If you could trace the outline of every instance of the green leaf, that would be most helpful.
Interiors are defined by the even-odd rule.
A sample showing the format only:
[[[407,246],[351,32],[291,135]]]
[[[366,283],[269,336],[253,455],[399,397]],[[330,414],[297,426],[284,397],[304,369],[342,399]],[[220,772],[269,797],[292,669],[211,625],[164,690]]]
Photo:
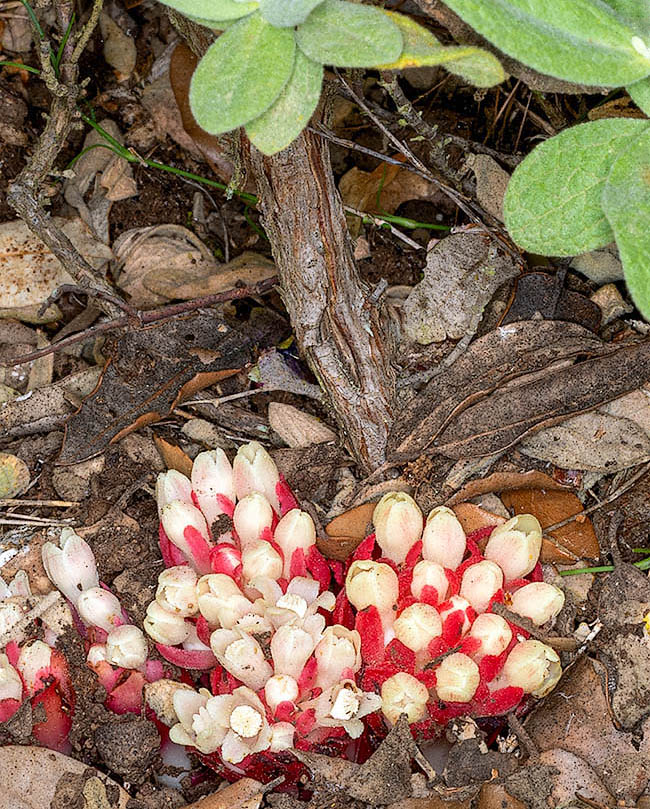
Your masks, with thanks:
[[[614,87],[629,84],[650,75],[650,51],[648,41],[643,39],[644,32],[637,30],[627,23],[603,0],[445,0],[446,4],[478,32],[507,54],[543,73],[573,82]],[[631,0],[624,4],[631,7]]]
[[[643,132],[626,145],[613,164],[602,193],[602,206],[615,236],[623,266],[626,283],[635,303],[646,319],[650,319],[650,229],[648,225],[650,218],[650,127],[646,121]]]
[[[407,68],[443,64],[450,72],[460,75],[474,85],[482,87],[488,87],[499,83],[505,79],[505,73],[500,63],[496,57],[480,48],[471,46],[453,47],[444,47],[431,32],[407,16],[394,12],[384,10],[385,14],[399,27],[403,38],[403,49],[398,59],[388,64],[381,65],[379,69],[390,70],[401,70]]]
[[[259,0],[260,4],[260,11],[263,17],[272,25],[278,27],[294,27],[304,22],[316,6],[323,2],[323,0]]]
[[[210,27],[209,21],[215,21],[219,22],[238,19],[249,14],[258,7],[258,2],[243,2],[239,0],[160,0],[166,5],[186,16]]]
[[[632,119],[605,119],[579,125],[566,130],[536,147],[517,168],[510,179],[504,202],[505,223],[514,241],[527,251],[544,255],[565,256],[580,254],[605,245],[613,240],[613,232],[601,208],[602,190],[613,162],[630,139],[638,135],[647,125],[647,121]]]
[[[233,24],[210,47],[197,66],[191,81],[189,96],[190,106],[198,125],[211,134],[218,134],[232,130],[247,123],[260,115],[278,98],[293,70],[295,47],[294,32],[290,29],[273,28],[256,13]]]
[[[344,67],[370,67],[396,60],[402,51],[402,36],[400,30],[380,9],[343,0],[326,0],[311,13],[306,21],[296,29],[297,44],[308,57],[317,62]]]
[[[650,116],[650,78],[646,78],[641,81],[629,86],[625,88],[635,103],[645,114]]]
[[[608,5],[613,8],[620,18],[636,29],[639,34],[643,37],[650,35],[650,0],[604,0]]]
[[[271,155],[283,150],[297,137],[307,124],[319,101],[324,70],[322,65],[311,60],[297,48],[295,65],[291,78],[274,104],[263,114],[246,125],[246,133],[253,144],[264,154]]]

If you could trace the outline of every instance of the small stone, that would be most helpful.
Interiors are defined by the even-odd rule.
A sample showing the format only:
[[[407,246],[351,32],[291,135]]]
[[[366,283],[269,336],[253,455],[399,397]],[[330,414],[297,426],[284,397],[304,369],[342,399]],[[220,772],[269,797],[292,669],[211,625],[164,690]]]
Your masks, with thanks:
[[[602,312],[602,325],[609,323],[616,318],[632,312],[634,307],[632,305],[625,302],[616,286],[612,283],[608,283],[596,290],[589,298],[598,305]]]
[[[95,741],[99,754],[109,770],[123,776],[128,781],[139,783],[146,779],[148,769],[158,753],[160,745],[160,738],[154,723],[148,720],[135,717],[110,721],[100,726],[95,733]]]

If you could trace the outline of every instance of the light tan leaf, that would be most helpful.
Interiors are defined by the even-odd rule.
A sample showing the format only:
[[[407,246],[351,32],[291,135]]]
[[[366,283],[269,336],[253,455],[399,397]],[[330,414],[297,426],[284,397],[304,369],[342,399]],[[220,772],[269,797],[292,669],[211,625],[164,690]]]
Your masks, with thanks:
[[[88,769],[86,765],[60,753],[42,747],[9,745],[0,748],[0,772],[2,776],[2,788],[0,792],[0,809],[50,809],[57,794],[65,785],[66,797],[70,798],[69,806],[78,806],[83,809],[125,809],[131,798],[122,787],[101,773]],[[113,788],[107,791],[117,800],[109,800],[106,789],[109,785]],[[69,794],[74,787],[76,794]]]
[[[194,803],[187,805],[184,809],[257,809],[261,802],[264,792],[264,785],[255,779],[244,777],[234,783],[228,785],[214,793],[206,796]]]
[[[523,441],[520,446],[521,451],[528,456],[543,460],[564,468],[612,473],[650,460],[650,387],[646,386],[609,403],[593,411],[576,416],[560,424],[545,429]]]
[[[354,167],[344,174],[339,183],[339,189],[344,203],[363,212],[380,214],[384,213],[393,214],[403,202],[416,199],[431,199],[436,192],[436,188],[432,183],[397,165],[382,164],[370,173]]]
[[[14,455],[6,453],[0,453],[0,498],[11,498],[16,497],[23,493],[28,487],[30,482],[30,475],[29,470],[24,461]]]
[[[0,317],[15,317],[36,322],[48,322],[61,316],[57,306],[51,306],[40,319],[36,314],[44,300],[60,285],[75,283],[72,278],[40,239],[33,235],[24,222],[18,220],[0,224],[0,299],[2,303]],[[108,247],[95,239],[90,230],[79,218],[73,219],[54,217],[53,221],[65,234],[79,251],[94,267],[99,268],[113,256]]]
[[[482,207],[496,218],[503,222],[503,201],[510,176],[491,156],[480,154],[470,154],[465,163],[474,172],[476,179],[476,190],[477,198]]]
[[[154,441],[159,452],[168,469],[174,469],[189,477],[191,476],[192,461],[186,453],[179,447],[167,441],[160,436],[154,435]]]
[[[107,12],[102,12],[100,19],[100,29],[104,41],[103,50],[105,60],[115,71],[119,82],[129,78],[135,67],[137,56],[136,47],[134,39],[120,28]]]
[[[290,447],[299,447],[331,441],[335,441],[337,437],[336,433],[332,430],[319,419],[312,415],[291,405],[275,402],[271,402],[268,408],[268,417],[270,426],[283,440]]]

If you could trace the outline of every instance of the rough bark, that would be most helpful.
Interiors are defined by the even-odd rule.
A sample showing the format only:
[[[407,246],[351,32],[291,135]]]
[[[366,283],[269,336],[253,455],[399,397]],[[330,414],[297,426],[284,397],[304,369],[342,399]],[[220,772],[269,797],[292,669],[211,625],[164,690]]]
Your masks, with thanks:
[[[306,131],[281,154],[265,158],[242,137],[246,151],[244,162],[255,176],[264,226],[271,245],[281,284],[281,290],[300,350],[320,382],[348,448],[365,473],[373,471],[385,462],[388,433],[392,422],[396,375],[391,365],[393,344],[381,301],[372,299],[370,291],[362,281],[355,263],[344,212],[331,170],[328,146],[324,140]],[[208,46],[204,29],[172,11],[170,18],[191,49],[200,56]]]
[[[348,447],[364,470],[372,471],[385,462],[387,435],[392,422],[395,374],[391,365],[392,343],[382,305],[371,298],[354,262],[352,246],[341,201],[334,183],[327,144],[306,130],[290,147],[274,157],[265,157],[251,147],[249,158],[257,181],[264,226],[271,243],[281,283],[283,297],[301,350],[318,379],[329,400]]]

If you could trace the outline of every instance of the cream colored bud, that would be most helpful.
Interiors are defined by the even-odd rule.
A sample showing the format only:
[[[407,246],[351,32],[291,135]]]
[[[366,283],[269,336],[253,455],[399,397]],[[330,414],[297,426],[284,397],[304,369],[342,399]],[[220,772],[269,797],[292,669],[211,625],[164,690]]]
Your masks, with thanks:
[[[469,702],[474,695],[480,682],[479,666],[467,655],[460,653],[454,653],[444,658],[439,667],[435,670],[436,678],[436,692],[440,700],[444,702]]]
[[[467,600],[460,596],[452,596],[449,600],[448,606],[438,611],[443,622],[451,613],[459,610],[464,612],[465,614],[461,628],[461,635],[465,635],[470,628],[471,622],[466,611],[472,607]]]
[[[42,676],[44,672],[46,677],[50,672],[52,648],[40,640],[36,640],[21,647],[16,667],[22,677],[26,690],[30,696],[42,687],[41,677],[38,676],[40,672]]]
[[[94,666],[101,662],[107,661],[106,646],[105,644],[94,643],[90,647],[87,656],[87,662],[90,666]]]
[[[308,513],[297,509],[291,509],[278,523],[274,532],[274,539],[282,551],[284,557],[283,576],[289,579],[290,573],[291,558],[295,550],[300,548],[307,554],[310,548],[315,545],[316,539],[314,521]]]
[[[286,624],[279,627],[271,639],[270,646],[275,674],[287,674],[298,681],[306,663],[313,652],[317,642],[311,634],[298,626]]]
[[[17,670],[10,664],[6,654],[0,653],[0,701],[7,699],[22,700],[23,685]]]
[[[502,672],[509,685],[522,688],[525,693],[530,693],[538,697],[544,696],[552,690],[560,679],[562,673],[560,660],[556,652],[550,647],[537,640],[525,640],[514,646],[507,658]]]
[[[158,585],[156,593],[156,600],[163,608],[169,612],[188,617],[194,615],[198,612],[198,601],[196,589],[198,577],[194,569],[187,565],[181,565],[168,568],[162,571],[158,578]]]
[[[411,592],[414,597],[419,599],[425,586],[434,587],[438,594],[438,603],[442,603],[446,599],[449,587],[449,583],[442,566],[436,562],[428,560],[421,560],[414,566],[411,587]]]
[[[375,562],[371,560],[355,560],[350,567],[345,582],[347,598],[358,611],[374,605],[381,615],[388,615],[392,610],[398,599],[399,587],[397,574],[388,564]]]
[[[59,546],[51,542],[44,543],[41,553],[44,568],[48,576],[57,589],[70,601],[76,605],[80,594],[83,590],[98,586],[99,580],[94,555],[89,545],[70,528],[64,528],[61,532]]]
[[[246,551],[247,547],[259,540],[263,531],[271,527],[273,520],[273,510],[267,498],[259,492],[253,492],[240,500],[236,505],[233,516],[233,524],[239,538],[242,551]]]
[[[279,474],[276,466],[269,454],[258,442],[251,442],[240,447],[233,462],[233,478],[236,495],[238,499],[243,499],[246,495],[256,492],[263,493],[277,514],[280,510],[276,489],[279,480]]]
[[[564,606],[565,598],[564,594],[559,588],[544,582],[535,582],[524,586],[515,591],[511,597],[511,608],[514,612],[531,620],[537,627],[555,618]]]
[[[273,670],[265,658],[261,647],[255,638],[240,630],[228,629],[217,629],[211,634],[210,643],[213,652],[222,666],[229,672],[250,688],[256,691],[264,687],[269,678],[273,675]]]
[[[416,603],[404,609],[394,623],[394,631],[397,639],[414,652],[418,652],[426,650],[433,639],[441,635],[442,629],[442,622],[438,611],[433,607],[424,603]]]
[[[77,609],[80,616],[86,625],[99,627],[109,632],[123,621],[120,601],[110,592],[98,586],[82,591],[77,601]]]
[[[382,554],[397,564],[403,563],[411,547],[420,539],[424,522],[422,512],[413,499],[407,494],[403,492],[390,492],[382,497],[373,512],[373,520],[377,542],[382,550]]]
[[[466,548],[466,536],[461,524],[452,510],[443,506],[434,509],[429,513],[423,533],[423,547],[422,552],[423,558],[440,564],[445,568],[456,569],[462,561]]]
[[[391,724],[395,724],[402,714],[406,714],[407,720],[410,724],[423,720],[427,713],[426,706],[429,699],[429,692],[425,685],[411,675],[405,672],[399,672],[383,682],[381,687],[382,713]]]
[[[522,577],[531,572],[537,563],[541,549],[542,539],[542,531],[539,521],[531,514],[520,514],[494,529],[490,536],[484,552],[486,558],[498,564],[503,571],[506,582]]]
[[[156,601],[152,601],[148,606],[143,624],[145,631],[155,641],[162,644],[174,646],[186,640],[189,635],[189,627],[183,616],[166,610]]]
[[[205,518],[199,509],[188,503],[176,500],[169,503],[164,506],[161,513],[161,520],[164,531],[169,539],[185,556],[190,563],[194,565],[195,561],[190,547],[184,535],[185,528],[192,527],[208,542],[210,542],[210,533]]]
[[[253,603],[244,596],[234,580],[226,574],[209,574],[200,578],[197,585],[198,601],[199,610],[210,624],[223,627],[228,629],[233,627],[237,620],[253,610]]]
[[[484,613],[477,616],[473,623],[468,635],[481,641],[480,649],[474,655],[477,659],[487,655],[497,656],[503,653],[512,640],[512,632],[509,625],[505,619],[498,615],[490,613]]]
[[[245,582],[249,582],[254,579],[259,578],[267,578],[275,580],[279,579],[282,575],[283,565],[283,561],[281,557],[268,541],[257,541],[249,544],[242,553],[242,575]]]
[[[106,658],[110,664],[129,669],[137,669],[144,665],[148,656],[148,645],[144,635],[138,627],[126,624],[113,629],[108,635],[106,641]]]
[[[199,453],[194,460],[191,473],[191,484],[201,510],[209,526],[221,515],[225,513],[220,496],[234,504],[235,500],[235,493],[232,467],[227,457],[221,447],[214,450]]]
[[[165,505],[174,501],[180,501],[192,504],[192,485],[189,479],[182,473],[174,469],[159,474],[156,481],[155,492],[159,518]]]
[[[345,670],[350,669],[356,673],[361,665],[361,639],[358,631],[348,629],[340,625],[334,625],[327,628],[316,648],[314,654],[318,663],[316,685],[324,691],[341,680]]]
[[[265,700],[272,712],[275,712],[278,705],[284,702],[294,703],[297,699],[299,694],[298,684],[294,678],[285,674],[274,674],[267,682],[264,687],[265,695]]]
[[[467,600],[476,611],[480,613],[484,612],[488,607],[491,599],[494,595],[503,585],[503,572],[497,564],[488,560],[484,560],[466,568],[462,577],[460,591],[460,595]]]

